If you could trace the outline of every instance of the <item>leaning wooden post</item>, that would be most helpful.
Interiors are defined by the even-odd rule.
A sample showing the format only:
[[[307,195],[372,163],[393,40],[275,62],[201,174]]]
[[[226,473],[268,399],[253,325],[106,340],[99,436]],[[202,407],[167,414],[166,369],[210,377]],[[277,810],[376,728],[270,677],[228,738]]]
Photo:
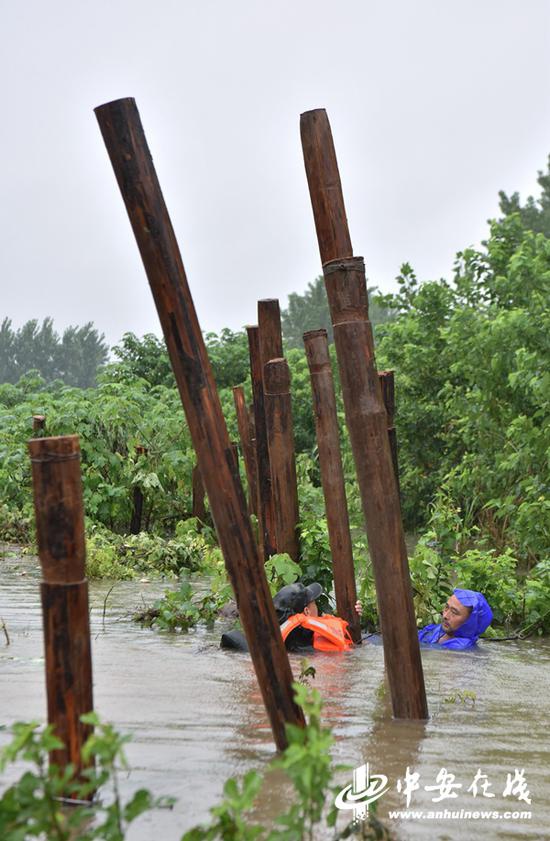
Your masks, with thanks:
[[[233,587],[243,626],[277,747],[281,749],[287,745],[285,723],[304,724],[303,712],[293,701],[292,674],[263,567],[259,558],[246,506],[246,501],[232,452],[221,406],[178,246],[146,141],[135,101],[129,98],[108,103],[95,109],[101,130],[129,216],[156,304],[194,447],[196,451],[226,567]]]
[[[254,418],[256,438],[256,457],[259,507],[258,515],[260,530],[262,537],[262,555],[264,562],[276,552],[275,518],[271,487],[271,477],[265,415],[263,376],[260,349],[260,339],[258,326],[246,326],[248,339],[252,388],[254,408]]]
[[[393,466],[399,497],[400,495],[399,467],[398,462],[397,437],[394,423],[395,411],[395,397],[394,374],[393,370],[378,372],[383,402],[386,410],[387,420],[387,431]]]
[[[130,525],[130,534],[139,534],[141,530],[144,497],[142,489],[139,485],[135,484],[133,488],[133,504],[132,515]],[[147,455],[147,448],[143,446],[136,446],[135,453],[138,458],[141,456]]]
[[[407,556],[400,512],[400,507],[387,434],[386,415],[375,365],[372,332],[368,316],[368,302],[363,258],[353,256],[336,157],[328,118],[324,110],[315,110],[301,115],[301,133],[305,164],[334,332],[346,417],[357,473],[375,578],[386,665],[394,715],[399,718],[426,718],[428,713]]]
[[[80,722],[80,716],[93,710],[92,673],[88,596],[88,585],[85,575],[85,543],[79,444],[78,435],[32,439],[28,445],[31,459],[38,552],[42,569],[41,596],[43,616],[48,720],[65,747],[50,752],[50,761],[62,768],[73,762],[77,775],[84,766],[81,754],[82,747],[93,728]]]
[[[299,556],[298,525],[299,514],[291,404],[289,366],[284,358],[270,360],[264,367],[265,408],[272,481],[273,498],[275,514],[277,553],[288,553],[293,560],[298,561]]]
[[[251,437],[251,426],[245,399],[244,390],[242,386],[237,386],[233,388],[233,395],[239,433],[248,485],[249,512],[257,515],[258,507],[258,497],[253,447]]]
[[[332,560],[337,611],[338,615],[347,621],[354,642],[361,643],[361,630],[360,619],[355,609],[357,599],[354,564],[340,443],[335,393],[330,361],[327,330],[321,329],[304,333],[303,337],[311,381],[317,444]]]

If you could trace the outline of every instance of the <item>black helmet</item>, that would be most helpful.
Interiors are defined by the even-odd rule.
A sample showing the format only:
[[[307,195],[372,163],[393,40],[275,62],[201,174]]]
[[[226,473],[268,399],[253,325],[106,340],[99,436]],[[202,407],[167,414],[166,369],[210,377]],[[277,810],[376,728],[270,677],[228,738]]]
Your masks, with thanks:
[[[300,583],[296,583],[284,586],[274,597],[273,600],[279,623],[283,623],[290,616],[297,613],[302,613],[305,607],[311,602],[316,600],[323,592],[321,585],[315,582],[306,587]]]

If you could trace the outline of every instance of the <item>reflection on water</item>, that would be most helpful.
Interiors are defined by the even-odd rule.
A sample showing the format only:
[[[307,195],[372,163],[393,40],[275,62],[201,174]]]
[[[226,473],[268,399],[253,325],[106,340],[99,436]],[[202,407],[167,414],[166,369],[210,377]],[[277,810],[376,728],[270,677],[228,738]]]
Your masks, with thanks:
[[[550,837],[548,719],[550,711],[550,643],[546,639],[513,643],[486,643],[473,653],[426,650],[422,652],[431,717],[425,724],[392,721],[384,680],[382,647],[370,644],[343,655],[314,654],[313,660],[317,673],[314,683],[325,698],[325,716],[335,735],[334,759],[353,768],[368,761],[372,772],[388,776],[389,791],[378,801],[378,817],[385,818],[389,810],[405,809],[405,798],[395,787],[408,769],[419,774],[420,789],[412,793],[411,809],[508,811],[532,809],[532,820],[405,820],[392,823],[400,839],[540,839]],[[212,631],[201,629],[179,637],[138,628],[129,618],[130,611],[144,599],[149,603],[166,588],[162,583],[119,582],[108,597],[104,620],[103,610],[110,583],[91,584],[92,628],[95,706],[101,716],[135,737],[127,749],[132,773],[123,783],[127,793],[145,785],[157,794],[171,794],[179,799],[174,811],[156,812],[139,820],[129,834],[130,841],[147,841],[156,836],[176,841],[187,828],[208,817],[208,809],[218,801],[226,778],[253,768],[262,769],[273,754],[272,739],[248,655],[223,651],[217,646],[223,625]],[[37,561],[7,557],[1,560],[0,614],[9,629],[11,646],[0,637],[0,724],[46,717]],[[271,774],[255,816],[266,821],[284,808],[290,791],[280,775]],[[442,767],[456,776],[458,797],[433,804],[437,791],[424,791],[424,785],[434,785]],[[507,777],[524,768],[532,805],[502,795]],[[487,776],[494,799],[467,791],[478,769]],[[475,693],[475,703],[457,696],[458,690]],[[299,673],[301,656],[290,655],[294,671]],[[343,787],[351,781],[351,772],[339,772]]]

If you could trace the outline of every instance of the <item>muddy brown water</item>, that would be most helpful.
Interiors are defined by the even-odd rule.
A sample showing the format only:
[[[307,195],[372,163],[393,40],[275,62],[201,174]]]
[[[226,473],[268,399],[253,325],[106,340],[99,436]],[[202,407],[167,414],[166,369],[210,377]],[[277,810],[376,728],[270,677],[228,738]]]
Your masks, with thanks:
[[[370,775],[386,775],[388,788],[378,801],[378,817],[387,820],[399,839],[550,839],[550,760],[548,725],[550,714],[550,640],[481,644],[474,652],[422,651],[431,718],[426,724],[392,721],[384,684],[382,647],[371,643],[344,655],[313,654],[310,659],[317,671],[314,683],[325,698],[325,718],[335,733],[334,759],[353,768],[368,762]],[[167,588],[165,583],[118,582],[102,609],[111,582],[91,582],[91,595],[95,707],[103,719],[134,736],[126,751],[132,771],[121,780],[125,796],[141,786],[177,798],[175,809],[152,812],[136,821],[128,835],[129,841],[177,841],[185,830],[208,818],[208,810],[219,801],[224,781],[251,768],[263,770],[273,754],[271,737],[249,656],[219,650],[219,636],[229,624],[226,619],[210,631],[203,628],[178,636],[140,628],[130,620],[130,612],[144,601],[150,603]],[[37,560],[8,553],[0,557],[0,616],[7,624],[11,645],[0,634],[0,723],[45,718],[44,670]],[[289,788],[279,776],[271,774],[254,817],[266,823],[288,806]],[[425,814],[388,818],[389,812],[406,808],[405,793],[396,789],[409,768],[420,787],[411,794],[410,810]],[[531,805],[518,797],[522,787],[514,786],[515,793],[503,797],[508,775],[516,772],[523,772]],[[462,787],[446,792],[458,795],[440,800],[442,768]],[[11,766],[0,781],[2,790],[22,769]],[[469,789],[478,769],[487,776],[479,782],[477,798]],[[338,774],[342,787],[351,783],[351,770]],[[295,673],[299,673],[301,656],[290,655]],[[7,730],[1,729],[0,745],[8,740]],[[469,814],[487,812],[488,817],[469,818]],[[475,693],[475,704],[470,697],[458,693]],[[530,811],[531,819],[519,815]]]

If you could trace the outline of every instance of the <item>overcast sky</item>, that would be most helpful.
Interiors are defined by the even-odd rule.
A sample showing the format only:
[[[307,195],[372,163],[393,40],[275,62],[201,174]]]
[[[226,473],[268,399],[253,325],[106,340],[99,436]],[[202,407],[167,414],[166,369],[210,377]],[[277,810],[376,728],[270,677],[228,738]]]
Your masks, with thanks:
[[[532,192],[550,149],[550,3],[546,0],[330,0],[154,0],[0,0],[3,128],[0,137],[2,180],[0,271],[3,293],[0,317],[9,316],[17,327],[31,317],[53,316],[58,329],[92,320],[113,344],[127,331],[159,333],[158,320],[136,246],[92,108],[123,96],[135,96],[178,239],[203,330],[217,330],[256,322],[256,299],[277,296],[284,307],[290,291],[302,292],[321,270],[299,139],[299,114],[307,109],[326,107],[332,126],[355,253],[365,255],[369,282],[389,292],[402,262],[410,261],[421,279],[450,276],[455,252],[485,237],[487,219],[498,212],[498,190]]]

